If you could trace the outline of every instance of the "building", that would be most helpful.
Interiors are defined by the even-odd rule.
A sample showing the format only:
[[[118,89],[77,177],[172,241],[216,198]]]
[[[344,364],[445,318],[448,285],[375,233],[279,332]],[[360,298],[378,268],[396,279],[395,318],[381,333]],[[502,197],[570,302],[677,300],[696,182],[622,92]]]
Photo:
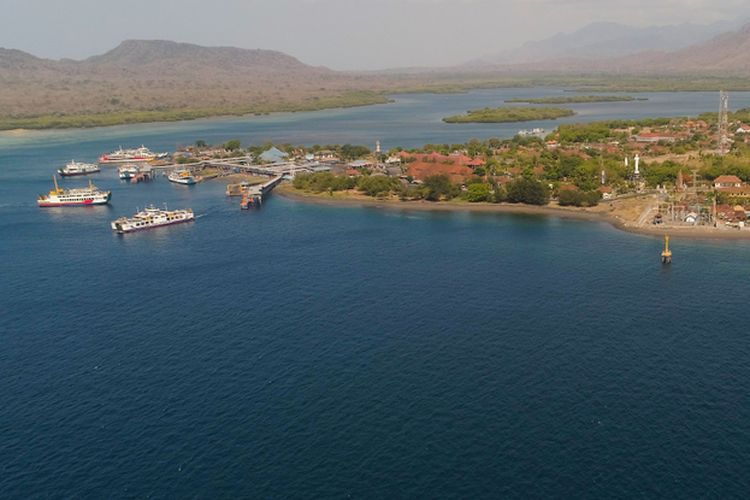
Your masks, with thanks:
[[[634,137],[635,141],[641,143],[654,143],[665,142],[672,143],[676,141],[675,136],[658,133],[653,133],[649,132],[647,133],[642,133]]]
[[[370,168],[374,166],[374,162],[367,160],[357,160],[351,162],[346,165],[349,167],[355,169],[366,168]]]
[[[289,155],[275,147],[271,147],[260,155],[260,159],[264,162],[273,163],[277,163],[281,162],[286,161]]]
[[[335,152],[330,150],[322,150],[314,153],[314,160],[322,162],[334,162],[339,160]]]
[[[743,185],[742,180],[738,177],[734,175],[722,175],[714,179],[714,188],[718,190],[726,189],[731,188],[741,188]]]

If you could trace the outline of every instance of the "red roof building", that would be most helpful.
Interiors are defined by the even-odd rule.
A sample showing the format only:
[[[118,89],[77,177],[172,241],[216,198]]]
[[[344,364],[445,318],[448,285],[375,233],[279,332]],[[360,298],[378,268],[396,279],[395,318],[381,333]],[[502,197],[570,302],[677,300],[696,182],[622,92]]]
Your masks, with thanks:
[[[716,189],[723,190],[731,188],[742,188],[742,182],[740,178],[734,175],[721,175],[714,179],[714,188]]]

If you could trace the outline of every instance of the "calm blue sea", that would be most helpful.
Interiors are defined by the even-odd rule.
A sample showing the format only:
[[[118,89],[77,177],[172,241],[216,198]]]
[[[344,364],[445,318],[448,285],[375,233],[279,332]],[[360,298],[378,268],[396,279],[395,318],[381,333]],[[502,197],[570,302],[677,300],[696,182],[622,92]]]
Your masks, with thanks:
[[[379,135],[378,129],[345,132],[352,113],[398,113],[387,106],[280,118],[226,120],[2,137],[0,154],[0,498],[77,498],[520,497],[623,497],[740,498],[750,492],[750,318],[748,297],[750,242],[674,241],[675,263],[666,269],[659,264],[660,239],[623,233],[605,224],[516,215],[408,212],[313,206],[272,196],[261,211],[241,212],[218,182],[185,188],[162,180],[140,185],[121,184],[111,166],[93,179],[114,193],[111,207],[41,210],[34,197],[49,188],[52,171],[71,158],[86,160],[121,144],[168,148],[200,138],[224,140],[241,135],[246,144],[263,133],[272,139],[289,122],[287,141],[310,143],[321,135],[342,143]],[[193,224],[122,236],[111,234],[108,222],[150,202],[194,209],[201,217]],[[464,96],[412,96],[392,106],[407,117],[412,101],[468,99]],[[420,141],[433,125],[427,123],[404,141]],[[472,94],[476,105],[484,102],[485,92]],[[711,111],[714,95],[705,95],[705,106]]]

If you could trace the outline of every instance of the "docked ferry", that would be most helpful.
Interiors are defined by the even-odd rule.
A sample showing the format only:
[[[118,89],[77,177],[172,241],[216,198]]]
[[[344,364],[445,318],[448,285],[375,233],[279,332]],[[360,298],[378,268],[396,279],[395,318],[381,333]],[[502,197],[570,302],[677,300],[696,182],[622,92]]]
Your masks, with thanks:
[[[143,230],[170,225],[193,221],[195,218],[192,209],[175,210],[171,211],[167,210],[163,210],[150,206],[144,210],[137,212],[132,218],[123,217],[116,220],[111,223],[111,228],[119,234],[123,234]]]
[[[90,182],[88,187],[84,188],[66,189],[60,188],[57,183],[57,179],[53,177],[54,187],[48,194],[39,196],[37,202],[40,207],[78,206],[99,205],[103,205],[109,203],[111,196],[111,191],[104,191],[100,190]]]
[[[179,170],[171,172],[168,176],[168,180],[175,183],[187,185],[193,185],[197,183],[197,180],[195,176],[193,176],[191,172],[187,170]]]
[[[99,164],[119,163],[142,162],[147,162],[156,160],[167,156],[167,153],[162,153],[160,154],[154,153],[143,145],[138,148],[125,150],[121,147],[117,150],[111,153],[102,155],[99,159]]]
[[[138,166],[134,165],[127,165],[118,168],[118,175],[121,180],[129,180],[139,174],[140,170]]]
[[[62,176],[75,176],[86,175],[100,172],[100,169],[98,165],[94,164],[79,162],[73,160],[62,168],[58,169],[58,173]]]

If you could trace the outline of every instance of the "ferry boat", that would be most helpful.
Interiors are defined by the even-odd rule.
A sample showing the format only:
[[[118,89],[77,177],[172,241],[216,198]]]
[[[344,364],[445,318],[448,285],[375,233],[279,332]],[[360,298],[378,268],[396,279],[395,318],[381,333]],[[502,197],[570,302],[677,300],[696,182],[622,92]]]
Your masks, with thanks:
[[[168,176],[168,180],[175,183],[187,185],[193,185],[197,183],[197,180],[195,176],[193,176],[191,172],[187,170],[178,170],[171,172]]]
[[[519,130],[517,134],[519,136],[525,137],[526,136],[543,136],[546,132],[546,130],[542,128],[535,128],[530,130],[528,129]]]
[[[192,221],[195,219],[192,209],[175,210],[171,211],[165,209],[162,210],[153,206],[148,206],[145,210],[137,212],[132,218],[123,217],[116,220],[111,223],[111,228],[119,234],[123,234],[143,230]]]
[[[86,175],[100,172],[100,169],[98,165],[94,164],[79,162],[73,160],[62,168],[58,169],[58,173],[62,176],[75,176]]]
[[[53,177],[54,187],[48,194],[39,196],[37,202],[40,207],[78,206],[97,205],[101,205],[108,204],[111,198],[111,191],[102,191],[97,188],[89,180],[89,186],[85,188],[63,189],[58,186],[56,177]]]
[[[142,162],[152,161],[166,157],[168,153],[162,153],[158,154],[151,151],[146,147],[142,145],[141,147],[132,149],[125,150],[121,147],[117,150],[111,153],[102,155],[99,159],[99,164],[119,163]]]
[[[131,165],[127,165],[118,168],[118,175],[120,179],[125,180],[129,180],[134,177],[140,173],[140,168],[137,166]]]

